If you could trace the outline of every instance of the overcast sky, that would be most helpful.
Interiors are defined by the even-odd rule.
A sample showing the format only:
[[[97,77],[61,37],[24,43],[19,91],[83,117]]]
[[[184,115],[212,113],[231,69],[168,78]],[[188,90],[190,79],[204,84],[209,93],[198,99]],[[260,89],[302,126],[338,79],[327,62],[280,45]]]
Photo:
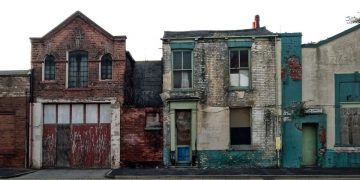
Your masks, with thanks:
[[[260,25],[273,32],[302,32],[302,43],[316,42],[332,36],[354,26],[346,23],[346,16],[358,16],[360,9],[360,0],[247,0],[124,0],[4,0],[0,0],[0,50],[1,54],[0,65],[0,70],[30,69],[30,42],[29,37],[41,37],[58,25],[76,11],[79,10],[107,31],[113,35],[127,35],[127,48],[136,60],[161,60],[161,38],[164,31],[209,30],[224,30],[247,29],[252,28],[252,23],[256,14],[260,14]]]

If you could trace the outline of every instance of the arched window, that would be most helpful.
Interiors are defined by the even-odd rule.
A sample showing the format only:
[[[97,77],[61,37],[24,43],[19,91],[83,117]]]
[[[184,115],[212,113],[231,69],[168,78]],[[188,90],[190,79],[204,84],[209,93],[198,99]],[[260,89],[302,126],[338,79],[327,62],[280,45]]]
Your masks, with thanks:
[[[46,59],[45,60],[44,67],[45,65],[44,70],[44,80],[55,80],[55,60],[54,56],[50,55],[47,55]]]
[[[69,53],[69,59],[68,86],[69,88],[80,87],[87,87],[88,85],[88,53],[85,51],[74,51]]]
[[[103,80],[108,79],[112,79],[112,62],[111,55],[109,54],[104,55],[101,59],[101,79]]]

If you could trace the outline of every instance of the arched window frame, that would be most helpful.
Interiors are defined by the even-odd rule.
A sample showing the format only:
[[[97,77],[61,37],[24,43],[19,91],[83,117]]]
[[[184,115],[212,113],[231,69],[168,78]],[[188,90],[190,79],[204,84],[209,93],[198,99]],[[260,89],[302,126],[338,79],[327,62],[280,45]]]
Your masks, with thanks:
[[[103,80],[111,80],[112,78],[112,59],[111,54],[106,54],[102,56],[100,62],[100,79]]]
[[[55,80],[55,57],[52,55],[47,55],[44,61],[43,76],[43,80],[47,80],[45,81],[51,80]]]
[[[88,52],[83,50],[78,50],[70,52],[69,51],[68,60],[68,88],[84,88],[88,87]]]

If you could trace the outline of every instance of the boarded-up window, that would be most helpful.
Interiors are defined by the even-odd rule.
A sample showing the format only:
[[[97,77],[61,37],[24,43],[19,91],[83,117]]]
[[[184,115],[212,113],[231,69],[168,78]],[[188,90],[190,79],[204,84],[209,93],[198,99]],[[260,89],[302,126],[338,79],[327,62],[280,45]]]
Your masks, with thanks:
[[[354,108],[356,107],[352,108],[342,108],[340,109],[341,129],[341,144],[346,145],[360,145],[360,107]]]
[[[176,130],[177,136],[177,145],[180,146],[189,146],[191,143],[191,110],[176,110],[175,113]]]
[[[84,123],[84,105],[82,104],[72,104],[72,115],[71,113],[72,119],[72,123],[75,124],[80,123]]]
[[[15,153],[15,138],[16,140],[15,133],[16,133],[15,128],[15,120],[14,115],[9,115],[5,114],[5,115],[0,114],[0,154],[8,154]]]
[[[86,107],[86,123],[97,123],[98,121],[97,122],[98,116],[98,105],[96,104],[87,104]]]
[[[231,145],[250,145],[251,143],[251,129],[250,112],[250,108],[233,108],[231,109],[230,110],[230,137]]]
[[[161,128],[159,120],[159,113],[148,112],[147,114],[146,112],[146,125],[145,129],[159,129]]]
[[[59,104],[58,107],[58,124],[69,124],[70,122],[70,105],[68,104]]]
[[[56,105],[54,104],[44,104],[43,109],[44,107],[44,124],[56,124]]]
[[[110,104],[100,104],[100,123],[110,123],[111,121],[111,113]]]

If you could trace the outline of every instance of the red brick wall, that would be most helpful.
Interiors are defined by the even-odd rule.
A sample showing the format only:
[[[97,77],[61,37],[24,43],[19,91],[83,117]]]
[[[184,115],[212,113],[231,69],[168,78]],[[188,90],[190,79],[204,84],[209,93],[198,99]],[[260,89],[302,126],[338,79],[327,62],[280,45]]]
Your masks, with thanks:
[[[87,21],[80,17],[76,17],[71,22],[61,27],[60,31],[55,31],[42,38],[32,38],[31,61],[32,67],[34,70],[34,97],[54,98],[70,98],[74,97],[78,98],[95,97],[118,97],[118,101],[123,102],[123,85],[126,60],[126,37],[112,37],[105,33],[101,30]],[[88,88],[66,88],[66,75],[67,53],[76,50],[84,50],[88,52]],[[99,81],[99,70],[100,58],[106,53],[111,53],[113,60],[113,80]],[[47,54],[50,54],[54,56],[56,65],[55,80],[51,81],[42,81],[42,64]],[[78,47],[76,44],[76,35],[80,31],[83,37]]]
[[[162,123],[163,119],[162,112],[161,108],[132,108],[124,109],[121,120],[121,166],[126,167],[141,167],[148,166],[152,167],[157,166],[162,166],[163,146],[163,130],[144,130],[146,123],[146,112],[158,112],[160,117],[159,118],[160,123],[162,128]]]
[[[23,168],[25,167],[26,141],[26,117],[27,110],[26,97],[0,97],[0,137],[1,141],[0,146],[0,167],[14,167]]]

